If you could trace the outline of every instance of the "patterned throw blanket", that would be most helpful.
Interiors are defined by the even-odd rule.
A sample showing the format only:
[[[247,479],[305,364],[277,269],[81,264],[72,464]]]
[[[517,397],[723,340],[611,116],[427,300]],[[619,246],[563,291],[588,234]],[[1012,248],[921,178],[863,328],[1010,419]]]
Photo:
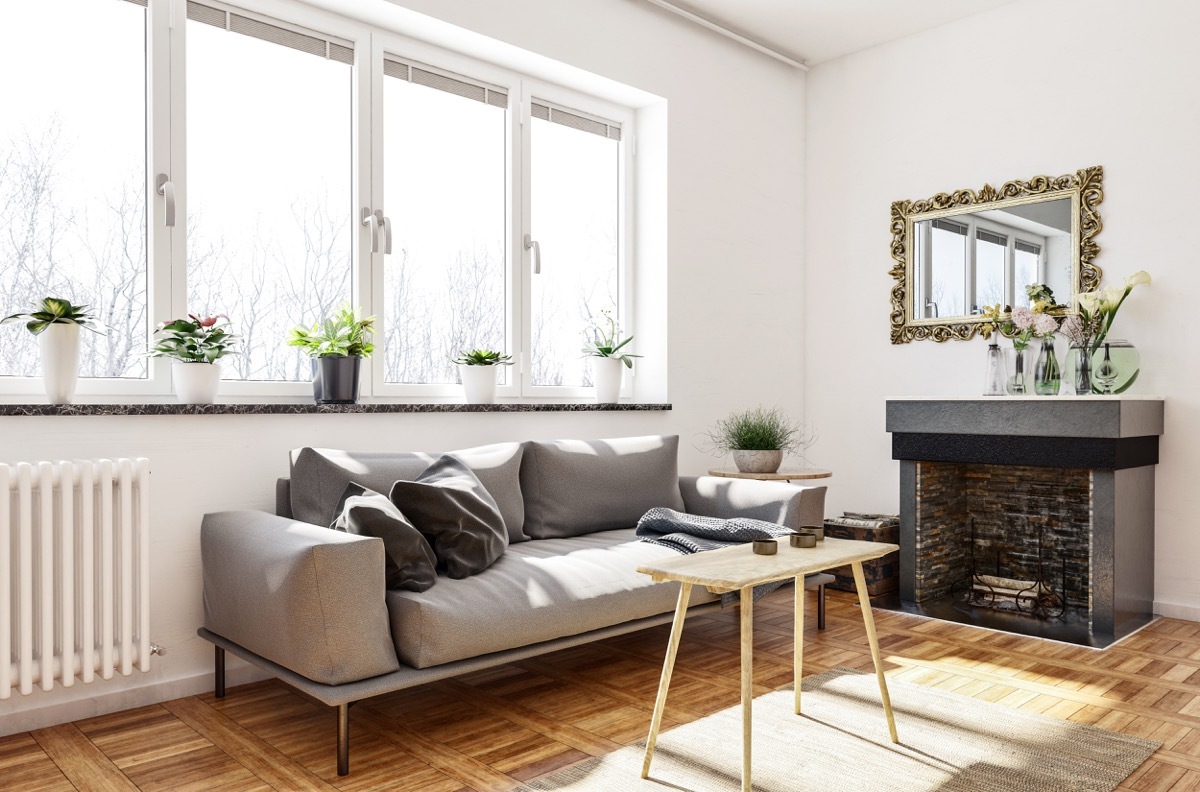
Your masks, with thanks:
[[[646,512],[637,524],[636,534],[642,541],[667,547],[685,555],[749,542],[758,539],[785,537],[793,531],[779,524],[747,518],[722,519],[682,513],[667,508],[655,507]],[[753,598],[755,602],[787,581],[779,581],[755,586]],[[727,606],[739,601],[739,591],[722,594],[722,605]]]

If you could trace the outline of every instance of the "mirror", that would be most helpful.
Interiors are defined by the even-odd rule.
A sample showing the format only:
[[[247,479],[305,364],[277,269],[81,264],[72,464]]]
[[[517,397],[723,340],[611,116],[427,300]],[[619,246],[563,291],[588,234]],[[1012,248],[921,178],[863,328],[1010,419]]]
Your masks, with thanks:
[[[1102,227],[1096,206],[1102,201],[1102,167],[1093,167],[1055,178],[1039,176],[1027,181],[1008,181],[998,190],[986,184],[979,192],[966,189],[918,201],[898,201],[892,204],[892,276],[899,282],[892,288],[891,339],[894,344],[928,338],[940,341],[972,338],[980,329],[985,306],[1029,306],[1026,285],[1040,283],[1050,287],[1060,307],[1052,311],[1066,313],[1076,294],[1097,287],[1101,271],[1091,263],[1099,250],[1094,239]]]

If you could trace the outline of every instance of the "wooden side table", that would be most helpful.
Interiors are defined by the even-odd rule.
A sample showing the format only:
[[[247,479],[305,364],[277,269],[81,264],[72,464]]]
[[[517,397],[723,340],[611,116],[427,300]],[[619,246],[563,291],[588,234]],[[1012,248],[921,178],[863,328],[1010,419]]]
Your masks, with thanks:
[[[817,468],[799,468],[797,469],[782,469],[773,473],[744,473],[736,470],[720,469],[710,469],[707,475],[727,478],[776,481],[806,480],[828,478],[833,475],[831,471]]]
[[[898,744],[898,739],[862,566],[863,561],[877,558],[899,549],[898,545],[828,538],[813,548],[794,548],[782,541],[775,555],[756,555],[749,544],[702,552],[639,567],[638,571],[651,576],[656,582],[679,581],[681,586],[648,737],[641,778],[648,777],[692,586],[703,585],[713,593],[741,591],[741,688],[743,735],[742,791],[751,792],[751,780],[753,609],[753,589],[757,585],[795,577],[794,676],[794,710],[800,715],[803,649],[804,575],[848,564],[852,566],[868,642],[876,673],[891,741]]]

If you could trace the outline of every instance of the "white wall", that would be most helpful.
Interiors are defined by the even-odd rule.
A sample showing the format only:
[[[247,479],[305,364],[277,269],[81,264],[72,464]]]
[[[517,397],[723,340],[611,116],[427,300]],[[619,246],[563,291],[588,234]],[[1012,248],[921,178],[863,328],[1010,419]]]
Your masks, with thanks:
[[[669,252],[668,325],[670,396],[677,408],[671,412],[347,416],[0,418],[0,461],[127,455],[149,456],[153,466],[152,639],[169,649],[149,674],[0,701],[0,735],[206,689],[211,683],[211,646],[194,636],[201,619],[198,529],[202,513],[214,510],[273,507],[273,479],[286,473],[286,451],[307,444],[363,449],[448,449],[501,440],[559,437],[599,437],[666,432],[682,435],[681,470],[700,473],[714,462],[692,446],[697,435],[731,408],[776,403],[801,417],[803,325],[801,321],[804,103],[805,75],[640,2],[621,0],[515,0],[481,3],[470,0],[412,0],[411,8],[664,97],[668,103],[667,243]]]
[[[1200,65],[1193,32],[1200,26],[1200,6],[1182,1],[1137,4],[1112,0],[1027,0],[818,66],[809,74],[807,170],[806,404],[809,418],[821,434],[814,456],[824,466],[854,474],[837,478],[827,509],[897,510],[898,465],[890,460],[890,440],[884,429],[884,402],[888,396],[975,396],[983,391],[985,343],[923,341],[895,347],[889,344],[890,202],[1039,174],[1058,175],[1098,164],[1106,169],[1099,264],[1107,286],[1142,268],[1152,273],[1154,284],[1135,293],[1122,309],[1112,334],[1132,340],[1142,353],[1142,376],[1135,392],[1166,397],[1166,427],[1157,474],[1156,607],[1162,613],[1200,618],[1200,531],[1196,531],[1200,494],[1193,478],[1200,464],[1200,369],[1192,364],[1189,295],[1198,292],[1200,275],[1190,237],[1200,210],[1195,184],[1200,173],[1200,108],[1195,81]],[[993,99],[1021,102],[1009,113],[998,110]],[[938,97],[925,103],[918,100],[922,86]]]

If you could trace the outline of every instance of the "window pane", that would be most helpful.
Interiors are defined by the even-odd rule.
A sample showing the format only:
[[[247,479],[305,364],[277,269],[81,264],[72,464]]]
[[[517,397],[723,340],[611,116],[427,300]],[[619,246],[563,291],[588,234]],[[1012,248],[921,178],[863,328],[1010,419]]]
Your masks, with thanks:
[[[591,386],[591,359],[581,355],[585,330],[602,319],[601,311],[608,310],[619,319],[620,260],[619,218],[620,206],[620,143],[605,137],[535,117],[531,119],[531,167],[532,237],[540,242],[543,265],[541,274],[532,276],[531,313],[532,385]]]
[[[246,354],[225,359],[223,375],[230,379],[304,381],[311,378],[311,364],[301,352],[284,344],[290,327],[317,322],[351,297],[352,247],[354,243],[351,146],[352,66],[335,60],[190,20],[187,26],[188,302],[191,312],[228,314]]]
[[[384,164],[385,210],[394,228],[392,254],[385,257],[384,346],[386,382],[456,384],[458,375],[450,359],[466,349],[486,348],[508,352],[506,338],[506,109],[395,77],[384,77]]]
[[[1004,281],[1007,238],[980,229],[976,234],[976,283],[975,306],[981,308],[986,305],[1005,305],[1010,303],[1005,297]]]
[[[1013,306],[1029,306],[1029,301],[1026,289],[1027,285],[1041,282],[1039,275],[1040,248],[1035,245],[1018,241],[1016,246],[1014,267],[1015,277],[1015,292],[1013,300]]]
[[[109,328],[103,335],[82,332],[80,372],[83,377],[146,377],[147,311],[145,127],[145,9],[121,0],[41,0],[5,3],[5,42],[0,54],[0,166],[0,309],[4,315],[26,310],[46,296],[60,296],[85,305]],[[22,325],[0,327],[0,376],[39,376],[38,345]]]
[[[935,318],[941,316],[961,316],[967,313],[964,309],[966,258],[966,228],[956,224],[935,222],[931,232],[932,257],[929,300],[925,307],[925,318]]]

